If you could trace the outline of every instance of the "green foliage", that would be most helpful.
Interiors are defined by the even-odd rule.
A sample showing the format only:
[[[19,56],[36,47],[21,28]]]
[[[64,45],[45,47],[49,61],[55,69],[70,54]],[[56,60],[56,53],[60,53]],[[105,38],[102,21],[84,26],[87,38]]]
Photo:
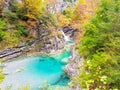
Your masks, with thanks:
[[[99,90],[107,90],[114,89],[119,90],[120,88],[120,52],[120,28],[120,1],[116,0],[102,0],[101,6],[98,11],[96,15],[86,26],[84,32],[84,37],[81,39],[79,47],[79,52],[80,54],[84,59],[83,65],[80,70],[80,75],[73,80],[74,83],[79,83],[80,87],[81,87],[88,90],[92,89],[94,90],[98,89]]]
[[[17,12],[17,16],[21,19],[23,20],[27,20],[28,18],[29,17],[25,16],[26,12],[26,8],[24,7],[20,8],[19,8]]]
[[[16,25],[17,33],[16,32],[17,36],[23,36],[27,37],[29,35],[29,31],[26,30],[26,26],[21,24],[17,24],[19,25]]]
[[[44,15],[46,4],[47,2],[46,1],[38,0],[32,1],[34,0],[21,0],[21,4],[18,5],[18,7],[25,13],[22,14],[21,12],[22,15],[27,17],[30,18],[35,19],[36,20]]]
[[[0,19],[0,41],[2,41],[5,35],[5,32],[4,32],[7,28],[6,22],[2,19]]]
[[[65,2],[72,2],[72,0],[62,0]]]
[[[2,41],[5,35],[5,32],[1,30],[0,31],[0,41]]]
[[[0,67],[0,84],[2,82],[4,78],[4,74],[2,73],[2,69]]]
[[[12,0],[9,2],[10,6],[9,7],[10,11],[15,12],[19,11],[18,10],[17,4],[18,4],[16,0]]]
[[[3,81],[4,77],[4,75],[2,71],[3,71],[3,67],[0,66],[0,83]],[[1,58],[0,63],[2,66],[3,64],[3,60]]]
[[[18,18],[16,14],[11,12],[8,12],[7,15],[10,23],[13,24],[17,23],[18,22]]]
[[[29,90],[29,86],[27,84],[26,86],[22,86],[19,88],[17,89],[20,90]]]
[[[28,19],[26,15],[25,17],[26,12],[26,8],[24,7],[19,8],[18,6],[19,4],[16,0],[12,0],[10,1],[10,5],[9,9],[10,11],[15,13],[17,17],[18,15],[19,19],[26,20]]]
[[[18,38],[15,34],[16,31],[15,30],[13,31],[5,32],[5,35],[3,41],[5,44],[6,45],[10,47],[17,46],[18,45],[18,41],[20,37]]]
[[[7,27],[5,20],[1,19],[0,20],[0,30],[4,31],[5,29],[6,31]]]

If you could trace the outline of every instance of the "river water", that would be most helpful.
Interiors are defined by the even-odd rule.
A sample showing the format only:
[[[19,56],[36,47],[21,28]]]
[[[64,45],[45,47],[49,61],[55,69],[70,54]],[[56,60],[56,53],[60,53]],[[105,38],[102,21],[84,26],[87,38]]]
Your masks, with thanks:
[[[5,63],[6,67],[4,68],[4,72],[8,74],[9,75],[6,75],[4,80],[0,86],[3,89],[1,90],[5,90],[5,86],[13,88],[11,89],[14,90],[18,90],[19,87],[22,86],[28,85],[30,89],[28,90],[40,90],[39,87],[42,87],[45,83],[46,82],[53,86],[55,85],[60,86],[66,86],[68,84],[69,80],[69,79],[65,74],[62,68],[67,64],[61,60],[66,59],[67,59],[71,56],[70,53],[70,45],[69,45],[60,53],[55,55],[49,56],[44,56],[44,55],[28,57],[24,57],[14,60],[15,61]]]

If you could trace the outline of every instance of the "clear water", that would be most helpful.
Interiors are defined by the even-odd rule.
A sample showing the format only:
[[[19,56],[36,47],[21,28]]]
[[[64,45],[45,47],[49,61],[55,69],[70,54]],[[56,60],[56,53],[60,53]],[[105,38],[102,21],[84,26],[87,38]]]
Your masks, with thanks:
[[[71,44],[75,42],[73,40],[69,40],[69,41],[66,42],[70,44]]]
[[[62,63],[61,60],[65,58],[69,58],[70,56],[70,48],[69,46],[61,53],[56,55],[50,56],[52,57],[48,56],[38,56],[28,57],[20,58],[19,60],[11,62],[6,63],[6,67],[4,68],[4,72],[9,72],[10,74],[6,76],[2,84],[0,84],[0,87],[2,87],[2,90],[4,90],[5,86],[9,86],[12,85],[12,90],[17,90],[18,87],[28,85],[31,89],[29,90],[39,90],[39,88],[37,88],[43,86],[44,82],[46,82],[46,80],[49,84],[54,85],[60,85],[62,86],[67,85],[68,81],[69,83],[69,78],[66,77],[62,69],[65,65],[65,63]]]

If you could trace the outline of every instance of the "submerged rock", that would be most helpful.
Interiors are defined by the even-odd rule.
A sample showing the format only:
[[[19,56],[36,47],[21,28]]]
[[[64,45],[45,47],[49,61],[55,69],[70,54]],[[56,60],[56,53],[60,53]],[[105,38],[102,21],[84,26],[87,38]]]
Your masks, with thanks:
[[[61,60],[61,62],[67,64],[69,62],[68,58],[65,58]]]
[[[18,69],[14,72],[16,73],[24,71],[26,69],[23,67]]]
[[[10,72],[4,72],[4,75],[8,75],[12,73]]]
[[[69,36],[70,39],[74,40],[76,36],[77,31],[78,30],[71,27],[65,26],[67,27],[63,27],[62,29],[65,34],[65,35]]]

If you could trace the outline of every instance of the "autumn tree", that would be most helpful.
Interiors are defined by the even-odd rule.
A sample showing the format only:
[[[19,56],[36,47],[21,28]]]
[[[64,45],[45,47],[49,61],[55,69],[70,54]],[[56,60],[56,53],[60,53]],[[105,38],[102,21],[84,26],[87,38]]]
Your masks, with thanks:
[[[43,15],[45,11],[46,3],[44,0],[21,0],[23,1],[19,4],[19,8],[22,9],[24,8],[24,15],[30,18],[37,19],[37,18],[42,16]]]

